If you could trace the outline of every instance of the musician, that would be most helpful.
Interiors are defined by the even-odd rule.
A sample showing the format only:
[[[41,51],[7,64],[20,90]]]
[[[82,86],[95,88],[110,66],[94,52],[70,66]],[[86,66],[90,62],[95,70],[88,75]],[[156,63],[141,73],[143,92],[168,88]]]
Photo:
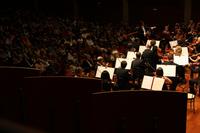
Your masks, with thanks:
[[[174,54],[176,56],[181,56],[182,52],[182,47],[178,45],[175,47]]]
[[[200,89],[199,85],[200,87],[200,75],[199,77],[200,73],[200,69],[199,64],[191,64],[190,67],[191,68],[190,81],[191,82],[193,83],[193,88],[189,89],[191,90],[189,91],[196,92],[197,89]]]
[[[162,50],[158,47],[156,45],[156,41],[155,40],[151,40],[150,45],[151,45],[152,55],[153,63],[152,61],[152,66],[155,70],[156,69],[156,65],[159,64],[161,64],[161,59],[162,57],[161,52]]]
[[[188,47],[187,45],[189,54],[191,56],[195,53],[197,53],[196,44],[193,40],[191,43],[189,43]],[[193,39],[194,41],[194,38]]]
[[[199,54],[200,52],[200,37],[198,37],[196,43],[195,47],[196,45],[196,50]]]
[[[165,76],[163,76],[163,69],[160,67],[156,69],[155,77],[162,78],[166,81],[164,81],[163,89],[161,90],[169,90],[169,87],[168,86],[172,84],[172,80]]]
[[[126,61],[122,61],[121,63],[121,67],[116,69],[115,68],[116,80],[117,80],[116,83],[115,88],[113,89],[118,90],[129,90],[131,87],[129,83],[130,78],[131,80],[131,74],[130,76],[129,70],[125,69],[127,65],[127,62]]]
[[[106,70],[104,70],[101,74],[101,79],[102,87],[102,91],[111,91],[111,90],[113,87],[112,81],[111,81],[109,72]]]
[[[141,43],[141,42],[140,38],[136,37],[132,43],[132,47],[133,51],[139,51],[139,47]]]
[[[177,40],[178,46],[185,47],[187,47],[189,44],[187,41],[183,40]]]
[[[134,86],[135,86],[135,89],[140,89],[142,80],[145,73],[145,68],[146,68],[145,64],[141,58],[141,54],[142,53],[138,52],[136,54],[136,59],[132,61],[131,68],[132,77]]]
[[[137,35],[138,39],[139,37],[142,42],[143,40],[144,45],[147,40],[147,36],[146,36],[148,32],[147,27],[145,25],[143,20],[140,20],[139,23],[138,27],[136,27]]]
[[[154,74],[152,73],[156,71],[155,70],[153,66],[153,60],[154,62],[153,55],[150,45],[147,45],[146,48],[143,53],[141,57],[141,58],[144,62],[146,66],[145,72],[145,76],[146,75],[152,76]]]
[[[169,29],[169,25],[165,25],[163,30],[162,33],[162,37],[165,39],[163,40],[170,41],[172,40],[171,33]]]
[[[170,54],[168,55],[167,55],[163,57],[163,61],[162,64],[169,65],[175,65],[176,67],[176,77],[169,77],[172,81],[172,83],[170,87],[170,91],[171,90],[175,91],[177,87],[177,85],[183,81],[184,79],[185,81],[185,70],[184,66],[179,65],[173,62],[173,56],[174,55]]]
[[[194,37],[192,42],[188,47],[191,53],[190,56],[191,54],[190,59],[192,62],[198,62],[200,57],[199,58],[200,52],[200,44],[199,46],[200,42],[200,37]],[[192,56],[192,53],[196,53],[198,54],[193,54]],[[192,59],[195,58],[196,57],[196,59]]]

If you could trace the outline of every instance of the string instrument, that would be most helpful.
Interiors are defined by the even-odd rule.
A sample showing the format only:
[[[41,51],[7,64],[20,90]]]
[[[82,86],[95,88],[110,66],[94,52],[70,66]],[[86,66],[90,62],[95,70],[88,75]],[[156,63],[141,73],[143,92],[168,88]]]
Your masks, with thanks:
[[[189,57],[196,57],[200,55],[200,53],[196,53],[198,54],[194,54]]]
[[[157,56],[158,54],[159,58],[162,58],[163,57],[163,53],[161,49],[158,47],[157,48]]]
[[[188,48],[188,52],[190,56],[193,55],[194,52],[196,48],[197,47],[191,46],[189,44]]]
[[[199,58],[200,53],[196,53],[198,54],[195,54],[189,57],[189,59],[193,62],[199,62],[200,60],[200,56]],[[196,59],[193,59],[193,57],[196,57]]]

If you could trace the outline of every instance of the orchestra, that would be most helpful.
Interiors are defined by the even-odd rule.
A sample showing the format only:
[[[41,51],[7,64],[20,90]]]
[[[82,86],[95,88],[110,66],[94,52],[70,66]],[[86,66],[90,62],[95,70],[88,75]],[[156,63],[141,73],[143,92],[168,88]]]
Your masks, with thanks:
[[[168,90],[173,90],[185,92],[189,92],[189,83],[190,79],[193,79],[193,75],[191,75],[190,71],[186,70],[189,68],[190,69],[194,66],[198,68],[199,68],[200,62],[200,52],[198,52],[198,47],[200,43],[200,37],[198,37],[198,34],[193,34],[193,36],[188,36],[190,37],[186,38],[186,33],[176,27],[176,32],[171,34],[168,30],[168,26],[165,26],[165,31],[163,31],[164,35],[165,42],[167,42],[166,48],[165,48],[163,52],[160,45],[156,48],[156,58],[155,59],[155,55],[152,56],[152,54],[155,54],[155,52],[153,52],[151,47],[155,45],[156,44],[155,39],[151,38],[149,38],[151,33],[150,29],[147,31],[145,31],[149,33],[149,36],[144,36],[142,37],[147,37],[145,42],[145,38],[141,38],[144,39],[142,43],[139,45],[143,45],[147,44],[147,41],[150,40],[150,46],[146,45],[146,49],[150,48],[148,54],[145,58],[149,57],[147,58],[149,59],[142,59],[143,53],[145,52],[141,53],[141,60],[145,61],[146,60],[150,60],[150,62],[146,62],[146,68],[151,68],[148,70],[149,69],[144,69],[145,76],[146,75],[156,76],[156,65],[159,64],[166,62],[166,57],[171,57],[171,62],[178,66],[182,68],[181,73],[180,75],[175,74],[177,75],[173,78],[168,78],[173,82],[177,82],[170,85],[168,85]],[[185,56],[186,54],[186,60],[188,60],[188,63],[184,64],[185,65],[176,64],[173,59],[174,56]],[[129,80],[130,85],[134,88],[131,89],[141,88],[141,79],[140,82],[135,82],[135,80],[129,77],[130,82]],[[129,70],[129,76],[131,77],[135,77],[134,73],[135,73],[133,69],[131,67]],[[131,34],[132,40],[134,36],[138,38],[137,34],[138,32],[134,32],[127,35],[128,38]],[[174,41],[177,40],[177,44],[173,45],[175,46],[170,47],[170,41]],[[116,80],[116,75],[114,74],[112,82],[114,83],[118,82]],[[196,89],[199,89],[198,84],[196,84]],[[134,49],[134,53],[140,52]],[[180,89],[181,87],[182,86],[186,87],[184,88]],[[196,76],[195,79],[199,78],[200,77]],[[110,67],[116,67],[111,65],[110,65]],[[183,49],[184,48],[187,50],[183,51]],[[135,57],[133,57],[133,60],[135,60]],[[150,70],[150,73],[146,72]],[[123,58],[127,58],[125,57],[123,56]],[[157,58],[159,60],[155,60]],[[192,41],[187,41],[190,40]],[[154,58],[149,58],[152,57]],[[154,64],[156,61],[155,65]],[[171,86],[174,85],[173,87]],[[171,89],[174,88],[176,89]]]

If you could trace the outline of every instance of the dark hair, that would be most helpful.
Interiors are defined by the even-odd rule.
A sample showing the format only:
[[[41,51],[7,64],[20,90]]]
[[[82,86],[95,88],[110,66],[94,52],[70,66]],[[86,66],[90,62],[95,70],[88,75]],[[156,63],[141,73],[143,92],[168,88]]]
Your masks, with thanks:
[[[156,70],[156,74],[158,77],[163,76],[163,69],[160,67],[159,66]]]
[[[101,74],[102,86],[102,90],[105,91],[110,91],[112,87],[112,85],[109,72],[106,70],[104,70]]]
[[[127,66],[127,62],[126,61],[122,61],[121,64],[121,68],[125,68]]]
[[[110,79],[110,75],[108,71],[106,70],[104,70],[101,74],[101,79]]]
[[[141,57],[141,53],[139,52],[136,53],[136,58],[140,58]]]

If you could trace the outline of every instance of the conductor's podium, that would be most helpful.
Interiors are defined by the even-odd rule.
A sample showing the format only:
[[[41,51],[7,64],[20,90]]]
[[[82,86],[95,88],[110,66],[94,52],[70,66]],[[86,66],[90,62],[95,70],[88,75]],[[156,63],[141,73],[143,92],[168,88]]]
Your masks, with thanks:
[[[40,71],[38,69],[22,67],[14,67],[4,66],[0,66],[0,119],[5,119],[17,122],[22,122],[23,110],[22,85],[23,78],[29,76],[36,76],[40,75]]]
[[[154,91],[144,90],[142,91],[124,91],[108,92],[94,93],[91,98],[92,104],[91,103],[92,108],[90,118],[90,123],[89,125],[90,129],[89,133],[186,133],[186,126],[187,94],[185,93],[165,91]]]
[[[72,77],[56,76],[42,76],[40,77],[30,77],[24,78],[24,84],[23,88],[25,105],[24,110],[25,113],[24,118],[24,123],[28,126],[32,126],[33,128],[37,128],[47,132],[54,133],[76,133],[83,132],[87,133],[89,120],[89,116],[91,112],[91,94],[95,92],[99,92],[101,89],[101,79],[89,78]]]

